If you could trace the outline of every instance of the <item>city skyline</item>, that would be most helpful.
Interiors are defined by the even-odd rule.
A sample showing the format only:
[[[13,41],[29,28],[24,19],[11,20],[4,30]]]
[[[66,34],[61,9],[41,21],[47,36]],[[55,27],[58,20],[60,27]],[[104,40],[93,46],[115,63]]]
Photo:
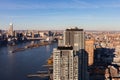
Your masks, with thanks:
[[[25,30],[30,29],[48,30],[46,29],[55,30],[53,29],[59,30],[63,30],[67,28],[65,27],[72,27],[76,26],[80,28],[84,28],[86,30],[119,30],[120,23],[119,22],[120,18],[119,14],[120,14],[119,8],[120,10],[120,0],[80,0],[33,0],[35,1],[31,0],[18,0],[20,1],[12,0],[1,0],[0,3],[0,25],[0,29],[7,29],[9,28],[9,24],[11,21],[14,25],[14,29],[16,30],[17,29]]]

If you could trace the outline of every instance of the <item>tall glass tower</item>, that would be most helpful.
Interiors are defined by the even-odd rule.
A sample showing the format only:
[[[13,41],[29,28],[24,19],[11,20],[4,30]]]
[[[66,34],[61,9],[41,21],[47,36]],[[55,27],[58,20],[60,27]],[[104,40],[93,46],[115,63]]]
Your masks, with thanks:
[[[10,26],[8,32],[9,35],[13,36],[13,23],[10,23]]]

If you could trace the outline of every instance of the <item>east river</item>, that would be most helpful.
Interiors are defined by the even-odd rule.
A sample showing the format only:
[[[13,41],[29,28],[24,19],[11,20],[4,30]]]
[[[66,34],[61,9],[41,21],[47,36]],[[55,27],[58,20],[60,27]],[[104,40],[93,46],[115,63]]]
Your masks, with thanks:
[[[57,47],[57,43],[53,43],[49,45],[45,46],[41,46],[36,48],[28,49],[27,50],[14,53],[11,53],[9,52],[17,47],[22,47],[27,44],[30,44],[28,43],[23,43],[21,44],[20,44],[16,46],[12,46],[0,47],[0,80],[46,80],[48,79],[35,78],[37,77],[32,78],[28,78],[27,75],[29,74],[33,74],[37,72],[38,71],[45,70],[47,69],[42,66],[42,65],[46,64],[48,58],[50,57],[53,50],[53,48]]]

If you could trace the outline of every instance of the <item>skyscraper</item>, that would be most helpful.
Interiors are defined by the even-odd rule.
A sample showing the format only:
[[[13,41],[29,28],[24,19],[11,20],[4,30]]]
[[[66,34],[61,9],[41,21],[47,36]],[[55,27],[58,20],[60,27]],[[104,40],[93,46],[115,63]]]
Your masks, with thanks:
[[[84,33],[83,29],[73,28],[69,28],[71,29],[66,29],[64,33],[63,45],[66,46],[72,46],[73,48],[71,52],[71,50],[67,50],[65,47],[63,51],[63,47],[62,49],[55,49],[53,52],[53,74],[54,74],[53,76],[54,80],[84,80],[88,80],[87,65],[87,53],[85,51],[85,46]],[[72,78],[66,79],[62,78],[63,76],[61,78],[61,75],[63,75],[62,73],[64,73],[64,71],[69,71],[65,73],[67,74],[64,74],[64,75],[68,76],[66,75],[69,75],[69,72],[72,72],[70,71],[74,72],[70,74],[73,74],[78,75],[76,76],[72,75],[74,76],[70,76],[74,78]],[[64,63],[66,62],[67,63],[65,64],[70,63],[73,65],[71,66],[64,66],[65,69],[69,69],[67,70],[63,70],[61,65]],[[71,61],[68,58],[70,55],[72,60],[73,59],[73,62],[71,59]],[[63,61],[63,60],[60,59],[65,59],[63,58],[68,59],[68,60]],[[71,68],[73,68],[75,71],[72,71]],[[66,56],[63,56],[63,54],[66,54]],[[56,79],[56,77],[60,77],[58,78]],[[57,68],[58,70],[55,69]],[[72,53],[72,57],[71,55]],[[59,58],[58,56],[59,54]],[[60,67],[57,67],[58,66]]]
[[[65,40],[64,44],[66,45],[70,45],[73,46],[73,50],[77,53],[78,59],[78,68],[79,72],[78,70],[79,80],[87,80],[87,70],[88,56],[85,50],[85,40],[84,36],[85,38],[84,34],[84,30],[83,29],[79,29],[76,27],[74,28],[66,29],[65,33],[64,34],[64,42]]]
[[[11,22],[10,25],[8,32],[8,35],[14,36],[13,28],[13,24]]]
[[[78,50],[84,49],[85,46],[83,45],[85,44],[84,39],[84,33],[83,29],[79,29],[76,27],[74,28],[66,29],[66,31],[64,33],[64,44],[66,45],[70,45],[74,47],[72,48],[76,51],[80,51]]]
[[[56,80],[78,80],[78,73],[77,75],[78,71],[78,63],[77,65],[78,61],[79,60],[75,60],[79,58],[75,58],[78,56],[74,56],[77,54],[73,51],[73,47],[69,46],[62,46],[60,47],[59,47],[53,50],[53,58],[54,62],[53,65],[53,73],[54,71],[53,76],[54,76],[53,79]]]

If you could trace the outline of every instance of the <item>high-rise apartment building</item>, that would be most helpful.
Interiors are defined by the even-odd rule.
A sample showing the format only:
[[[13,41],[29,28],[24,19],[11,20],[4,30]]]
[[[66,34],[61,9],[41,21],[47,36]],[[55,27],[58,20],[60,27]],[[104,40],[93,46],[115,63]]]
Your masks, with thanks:
[[[85,44],[84,33],[83,29],[73,28],[69,28],[71,29],[66,29],[64,33],[64,36],[63,41],[62,41],[64,46],[71,46],[74,48],[71,50],[67,50],[69,49],[64,48],[64,51],[62,47],[62,49],[54,49],[53,54],[53,76],[54,80],[83,80],[88,80],[87,65],[88,60],[87,53],[85,51]],[[63,66],[65,67],[63,68],[68,70],[63,70],[62,66],[60,65],[64,64],[62,65],[66,64],[68,66]],[[71,76],[71,79],[70,78],[66,78],[64,79],[64,77],[70,77],[70,74],[73,75],[73,76]],[[75,77],[73,74],[78,75],[76,76]],[[65,58],[65,60],[61,60],[63,59]],[[75,71],[70,70],[72,69]],[[71,60],[72,59],[74,60]],[[73,66],[70,66],[71,65]],[[64,73],[66,74],[63,74]],[[64,76],[65,75],[67,76]]]
[[[92,39],[86,39],[85,42],[85,50],[88,54],[88,66],[89,66],[93,65],[94,59],[94,40]]]
[[[62,47],[63,46],[56,48],[53,50],[53,61],[54,59],[53,68],[53,77],[54,75],[53,79],[56,80],[78,80],[78,57],[74,55],[76,55],[77,54],[73,51],[73,47],[69,46],[71,47],[67,46],[64,46]]]

